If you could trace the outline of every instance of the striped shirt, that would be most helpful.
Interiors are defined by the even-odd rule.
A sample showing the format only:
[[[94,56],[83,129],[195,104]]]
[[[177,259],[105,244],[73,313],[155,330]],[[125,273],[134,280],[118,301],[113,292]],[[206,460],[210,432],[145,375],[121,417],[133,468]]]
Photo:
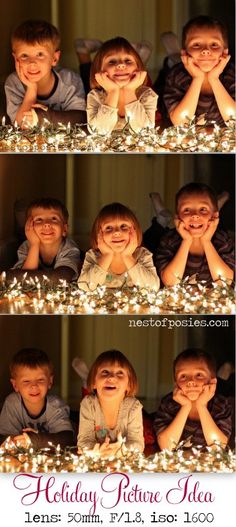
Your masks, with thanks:
[[[171,68],[170,72],[166,78],[166,84],[164,90],[164,94],[163,98],[168,114],[170,114],[183,98],[189,88],[192,81],[192,78],[185,68],[183,64],[179,63]],[[196,110],[196,115],[197,117],[204,114],[207,121],[215,121],[219,126],[224,126],[224,122],[220,113],[213,93],[204,94],[200,93],[198,104]],[[234,64],[230,62],[226,66],[219,78],[224,87],[233,99],[235,99],[235,71]]]
[[[176,229],[171,229],[162,237],[158,247],[155,261],[158,274],[160,276],[165,267],[171,262],[181,245],[182,239]],[[191,277],[195,276],[198,281],[202,281],[204,280],[210,285],[212,283],[212,279],[205,254],[201,255],[196,255],[189,252],[183,277],[184,278],[188,276]],[[234,243],[224,230],[217,229],[211,241],[217,252],[224,262],[234,271],[235,266]]]
[[[230,439],[232,429],[232,409],[231,405],[226,397],[217,394],[209,401],[207,406],[213,420],[220,430]],[[172,399],[172,393],[169,393],[162,399],[154,420],[154,429],[157,435],[162,431],[167,428],[176,416],[182,406]],[[206,442],[201,425],[200,420],[196,421],[188,418],[181,436],[180,441],[185,441],[189,440],[186,446],[198,446],[196,445],[206,446]]]

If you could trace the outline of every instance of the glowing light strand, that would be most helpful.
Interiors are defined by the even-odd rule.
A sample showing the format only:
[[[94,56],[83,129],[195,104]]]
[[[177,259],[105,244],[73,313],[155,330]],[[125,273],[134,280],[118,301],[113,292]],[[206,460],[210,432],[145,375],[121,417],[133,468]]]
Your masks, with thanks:
[[[235,143],[236,119],[231,118],[225,123],[225,127],[221,128],[213,122],[207,122],[203,125],[198,124],[199,120],[194,117],[185,124],[168,128],[161,132],[160,128],[145,128],[136,133],[127,122],[123,129],[104,134],[100,134],[95,131],[90,130],[90,134],[87,133],[87,124],[81,124],[72,125],[69,123],[65,125],[61,123],[54,125],[45,118],[42,125],[26,130],[22,130],[16,125],[6,125],[3,117],[0,129],[0,152],[79,152],[83,153],[106,152],[137,152],[141,153],[166,152],[235,152],[236,148]]]
[[[0,311],[5,313],[4,309],[15,314],[33,313],[76,314],[88,314],[92,313],[103,314],[205,314],[213,313],[218,314],[235,314],[235,295],[234,290],[228,282],[221,279],[213,283],[211,287],[207,287],[205,282],[191,284],[188,277],[175,286],[165,288],[159,291],[152,290],[138,286],[128,287],[124,284],[121,288],[108,288],[101,286],[93,290],[84,291],[78,287],[76,282],[68,283],[63,279],[57,284],[52,284],[45,275],[40,283],[38,278],[27,278],[27,272],[21,281],[14,280],[8,284],[4,278],[0,282]]]
[[[56,472],[73,472],[77,473],[96,472],[101,472],[106,473],[119,471],[131,473],[137,473],[171,472],[175,473],[186,472],[226,472],[231,473],[236,471],[236,457],[234,452],[229,448],[223,449],[220,444],[216,442],[211,446],[207,447],[197,446],[185,451],[181,442],[174,451],[164,450],[148,457],[146,457],[138,451],[134,449],[129,449],[123,446],[122,451],[119,455],[104,459],[99,458],[96,454],[85,449],[79,456],[76,447],[68,447],[63,450],[59,445],[56,446],[49,443],[47,447],[36,451],[31,445],[27,448],[13,446],[9,438],[0,448],[0,472],[41,472],[45,473]]]

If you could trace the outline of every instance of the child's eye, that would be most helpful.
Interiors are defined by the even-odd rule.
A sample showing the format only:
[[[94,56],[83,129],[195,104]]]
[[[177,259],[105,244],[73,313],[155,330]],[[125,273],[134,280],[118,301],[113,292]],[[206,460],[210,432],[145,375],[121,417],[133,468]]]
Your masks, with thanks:
[[[42,52],[38,52],[37,56],[40,58],[44,57],[44,53]]]
[[[183,210],[183,214],[189,214],[190,210],[191,209],[187,208]]]
[[[120,227],[121,231],[127,231],[131,228],[126,224],[122,224]]]
[[[25,54],[22,54],[19,58],[22,60],[25,60],[29,57]]]
[[[110,65],[115,65],[117,62],[118,61],[114,59],[110,59],[108,63]]]
[[[219,48],[220,47],[218,43],[213,43],[212,42],[211,47],[215,48]]]
[[[42,218],[38,218],[34,220],[34,224],[38,225],[42,223]]]
[[[205,214],[208,213],[208,209],[207,209],[204,207],[203,206],[200,210],[200,212]]]
[[[109,233],[113,232],[113,227],[111,226],[106,226],[104,230],[105,233]]]

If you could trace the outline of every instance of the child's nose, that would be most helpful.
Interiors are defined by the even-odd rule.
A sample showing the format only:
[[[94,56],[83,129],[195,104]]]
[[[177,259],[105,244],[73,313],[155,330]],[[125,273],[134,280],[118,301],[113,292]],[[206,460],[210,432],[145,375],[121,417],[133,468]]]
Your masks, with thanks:
[[[194,218],[199,217],[199,215],[197,211],[193,211],[191,214],[191,217]]]
[[[126,65],[124,62],[120,61],[119,61],[117,65],[118,68],[123,69],[127,66]]]
[[[188,379],[187,385],[190,386],[194,386],[195,384],[195,383],[194,379],[190,379],[189,381]]]
[[[210,49],[208,47],[204,47],[201,52],[203,56],[204,55],[209,55],[210,53]]]

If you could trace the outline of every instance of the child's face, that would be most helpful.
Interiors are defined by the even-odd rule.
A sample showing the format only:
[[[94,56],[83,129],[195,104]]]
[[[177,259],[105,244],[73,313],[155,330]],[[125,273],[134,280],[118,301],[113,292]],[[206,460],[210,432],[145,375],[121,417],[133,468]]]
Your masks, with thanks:
[[[101,231],[103,238],[105,242],[113,251],[117,253],[122,252],[129,242],[131,233],[135,230],[132,222],[128,220],[124,220],[118,218],[114,220],[108,220],[101,225]]]
[[[188,398],[192,401],[197,400],[203,389],[203,386],[211,383],[213,379],[212,375],[205,361],[203,360],[198,360],[190,359],[186,361],[183,360],[177,363],[175,371],[175,380],[177,385]]]
[[[33,226],[36,233],[39,238],[41,243],[46,244],[52,244],[61,240],[65,236],[67,235],[68,227],[59,211],[56,209],[46,209],[39,207],[33,207],[31,213],[31,218],[33,222]]]
[[[123,50],[111,52],[103,58],[101,70],[104,72],[108,73],[108,77],[121,87],[126,86],[132,78],[134,74],[138,69],[138,67],[133,55],[128,53]]]
[[[118,363],[104,363],[98,368],[93,388],[96,389],[98,398],[108,399],[115,398],[121,401],[124,397],[129,388],[129,381],[128,372],[126,368],[122,368]]]
[[[51,43],[49,42],[32,44],[28,44],[20,41],[16,41],[14,45],[14,50],[13,54],[15,61],[18,61],[21,68],[22,68],[23,72],[27,79],[33,83],[37,83],[48,76],[51,72],[51,68],[57,64],[60,55],[60,51],[55,51]]]
[[[215,28],[211,28],[203,27],[202,28],[192,27],[188,32],[185,45],[185,49],[188,55],[189,55],[194,59],[194,63],[203,71],[206,73],[212,70],[219,62],[223,54],[228,55],[228,50],[225,46],[223,38],[221,33],[219,29]]]
[[[51,388],[53,380],[53,376],[51,375],[48,366],[40,367],[30,368],[26,366],[17,366],[15,376],[11,380],[12,385],[15,391],[19,392],[23,400],[26,404],[33,405],[33,404],[37,405],[45,400],[48,390]]]
[[[178,205],[178,218],[184,223],[185,229],[189,231],[192,236],[197,238],[202,236],[209,226],[209,223],[217,214],[209,197],[207,194],[200,195],[196,194],[197,195],[182,195],[179,200]]]

